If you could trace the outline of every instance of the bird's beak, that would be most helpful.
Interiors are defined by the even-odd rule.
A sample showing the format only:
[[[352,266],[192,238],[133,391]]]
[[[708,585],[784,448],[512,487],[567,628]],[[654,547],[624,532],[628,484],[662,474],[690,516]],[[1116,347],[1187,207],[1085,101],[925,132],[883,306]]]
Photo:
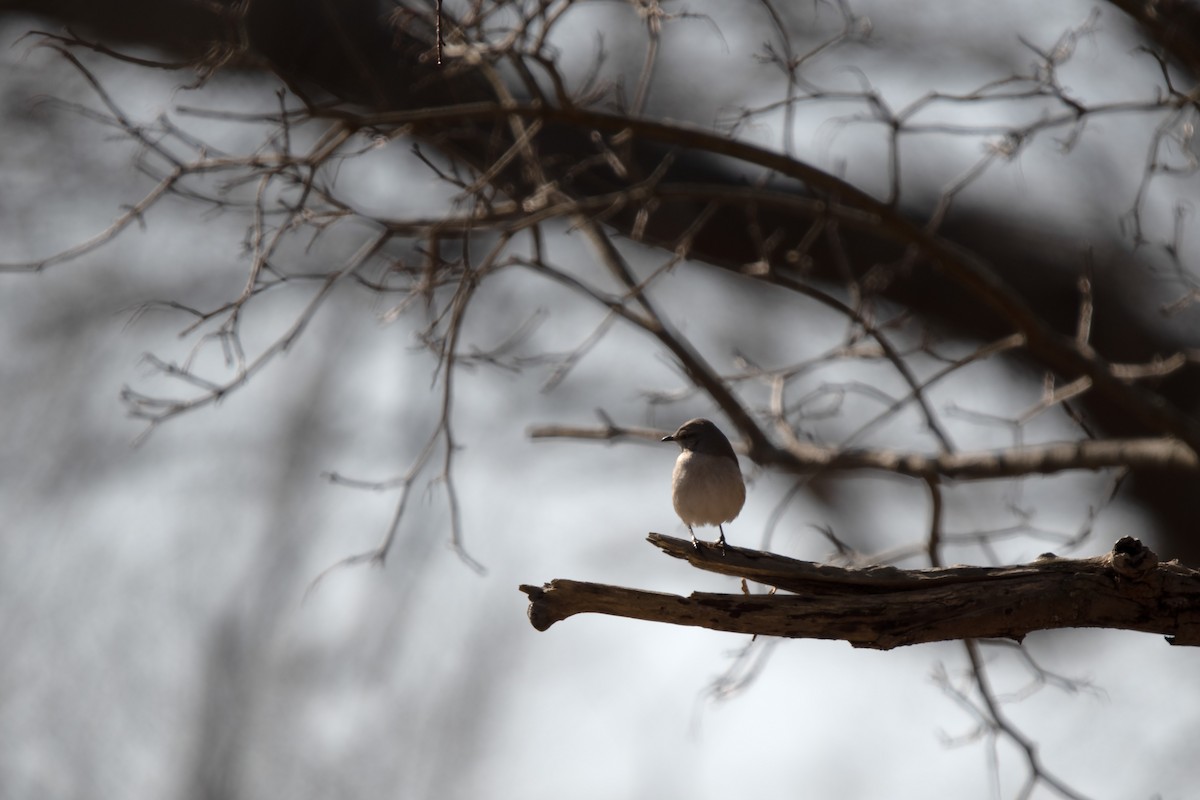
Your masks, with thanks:
[[[675,439],[674,435],[669,435],[664,437],[660,440],[663,442],[671,442],[675,441]]]

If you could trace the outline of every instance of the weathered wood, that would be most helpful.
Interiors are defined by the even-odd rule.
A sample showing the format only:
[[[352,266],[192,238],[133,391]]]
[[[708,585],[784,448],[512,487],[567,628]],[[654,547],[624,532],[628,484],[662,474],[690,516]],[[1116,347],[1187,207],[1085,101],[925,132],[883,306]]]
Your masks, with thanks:
[[[765,552],[729,546],[723,556],[717,545],[703,543],[698,550],[690,541],[651,533],[647,539],[673,557],[684,559],[696,567],[775,587],[780,592],[744,594],[694,593],[687,597],[615,586],[559,579],[540,587],[520,586],[530,599],[529,618],[539,631],[578,613],[595,613],[733,632],[795,638],[842,639],[857,647],[885,649],[916,643],[973,638],[1011,638],[1019,641],[1031,631],[1075,627],[1122,629],[1164,634],[1172,644],[1200,645],[1200,571],[1171,562],[1160,563],[1156,555],[1135,538],[1122,538],[1107,555],[1084,559],[1066,559],[1047,554],[1029,564],[999,567],[953,567],[913,570],[884,566],[845,568],[797,560]]]

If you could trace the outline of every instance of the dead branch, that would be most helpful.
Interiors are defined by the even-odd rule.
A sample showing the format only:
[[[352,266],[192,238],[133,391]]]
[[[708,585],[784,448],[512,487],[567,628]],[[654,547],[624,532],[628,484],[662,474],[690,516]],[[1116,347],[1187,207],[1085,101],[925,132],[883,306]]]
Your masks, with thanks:
[[[1084,559],[1063,559],[1047,553],[1029,564],[999,567],[961,566],[913,570],[884,566],[845,568],[797,560],[765,552],[729,546],[724,557],[716,546],[704,543],[697,549],[687,540],[651,533],[647,539],[671,556],[685,560],[697,568],[746,579],[782,590],[768,594],[693,593],[688,597],[601,584],[558,579],[539,587],[524,585],[519,588],[531,598],[528,613],[534,628],[544,631],[554,623],[580,613],[594,613],[757,635],[845,640],[855,647],[889,649],[903,645],[960,639],[1005,638],[1019,641],[1031,631],[1077,627],[1122,629],[1164,634],[1172,645],[1200,645],[1200,571],[1172,561],[1164,563],[1137,539],[1125,536],[1105,555]]]

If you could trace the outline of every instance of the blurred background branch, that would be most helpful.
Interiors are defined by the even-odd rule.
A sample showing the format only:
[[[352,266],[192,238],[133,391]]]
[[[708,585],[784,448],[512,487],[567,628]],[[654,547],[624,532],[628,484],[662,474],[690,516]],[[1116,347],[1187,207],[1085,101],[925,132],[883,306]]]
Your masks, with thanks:
[[[140,718],[129,722],[165,767],[137,787],[145,795],[361,794],[402,784],[413,796],[475,795],[477,786],[516,785],[497,764],[526,764],[521,732],[554,674],[561,697],[580,698],[607,674],[652,675],[627,663],[639,651],[687,665],[723,657],[589,628],[554,660],[520,622],[510,584],[573,559],[624,584],[645,570],[610,533],[662,515],[671,454],[647,449],[531,446],[525,438],[643,443],[692,415],[721,413],[748,460],[752,501],[734,527],[734,545],[758,530],[763,548],[844,566],[1027,562],[1049,543],[1065,552],[1093,547],[1096,528],[1140,530],[1163,556],[1198,561],[1195,457],[1199,447],[1195,253],[1197,11],[1194,3],[965,4],[743,3],[428,2],[231,0],[8,0],[0,8],[9,42],[3,254],[15,443],[5,468],[16,540],[63,576],[50,600],[39,594],[44,575],[15,557],[1,576],[17,608],[48,608],[77,586],[103,599],[62,617],[72,663],[91,663],[81,632],[136,606],[124,581],[183,639],[152,662],[144,626],[102,638],[110,673],[192,691],[176,712],[173,759]],[[965,676],[939,667],[933,681],[989,745],[993,796],[1105,794],[1091,767],[1104,744],[1055,750],[1051,775],[1035,745],[1068,712],[1066,701],[1020,727],[1003,710],[1009,680],[1069,690],[1084,679],[1052,680],[1060,633],[1016,647],[982,640],[945,650]],[[710,696],[741,696],[792,651],[746,645]],[[131,796],[100,747],[75,737],[70,760],[115,795]],[[112,422],[102,399],[86,412],[47,399],[119,395],[140,430]],[[685,778],[649,771],[630,781],[641,793],[698,794]],[[41,628],[10,618],[5,630],[30,653],[55,652]],[[95,708],[143,708],[118,677],[91,697]],[[163,527],[178,551],[141,557],[147,543],[112,534]],[[40,749],[9,764],[35,785],[47,774]],[[119,581],[97,588],[91,547],[110,559]],[[131,324],[118,345],[96,334],[121,309]],[[615,713],[603,739],[609,745],[653,726],[622,725]],[[60,670],[33,670],[45,698],[61,692]],[[1123,673],[1112,646],[1093,659],[1064,658]],[[135,360],[127,348],[145,349],[140,376],[111,385]],[[848,671],[842,661],[813,683],[832,687]],[[380,770],[379,746],[411,756]],[[24,718],[10,709],[0,732],[12,739]],[[601,795],[634,793],[605,773]],[[363,563],[388,567],[378,574],[329,568]],[[839,786],[827,794],[872,796],[871,788]],[[31,674],[20,664],[4,679],[20,686]],[[112,449],[139,433],[137,456]],[[1170,787],[1195,782],[1150,769]],[[613,703],[643,697],[612,686]],[[31,533],[52,528],[56,550]],[[175,658],[192,676],[170,679]],[[863,676],[850,692],[885,683]],[[584,742],[547,745],[592,753]],[[270,755],[254,745],[287,739]]]

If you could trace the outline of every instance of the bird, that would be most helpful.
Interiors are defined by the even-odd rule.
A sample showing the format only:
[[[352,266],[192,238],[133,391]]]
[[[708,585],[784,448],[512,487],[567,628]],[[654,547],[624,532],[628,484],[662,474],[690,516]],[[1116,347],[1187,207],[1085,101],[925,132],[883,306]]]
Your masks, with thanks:
[[[740,512],[745,502],[745,486],[737,457],[728,439],[712,421],[696,417],[684,423],[673,433],[665,437],[660,441],[677,443],[682,450],[675,463],[672,478],[672,500],[675,511],[688,528],[694,547],[699,551],[700,545],[692,527],[699,525],[716,525],[719,530],[719,545],[724,555],[726,545],[723,523],[732,521]]]

